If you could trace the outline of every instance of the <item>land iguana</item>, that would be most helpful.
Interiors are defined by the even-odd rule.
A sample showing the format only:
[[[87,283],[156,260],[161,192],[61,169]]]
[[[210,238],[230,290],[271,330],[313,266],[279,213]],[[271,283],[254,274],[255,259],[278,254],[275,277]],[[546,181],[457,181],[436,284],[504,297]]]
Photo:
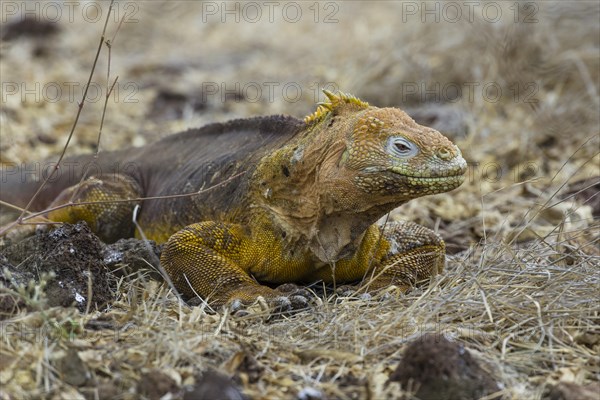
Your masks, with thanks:
[[[177,289],[188,298],[198,295],[215,305],[236,302],[249,303],[261,296],[269,301],[282,301],[288,294],[274,287],[279,284],[323,281],[330,283],[368,282],[372,290],[394,285],[403,290],[442,271],[445,261],[445,244],[441,237],[429,229],[410,222],[389,222],[382,227],[375,222],[392,210],[414,198],[453,190],[463,182],[466,164],[458,147],[436,130],[419,125],[400,109],[375,107],[351,95],[324,91],[328,101],[319,104],[316,112],[302,120],[286,116],[272,116],[232,120],[182,132],[143,147],[99,154],[98,161],[86,166],[93,158],[89,155],[66,159],[58,173],[41,192],[32,209],[39,210],[70,202],[102,202],[58,209],[47,213],[49,220],[73,223],[83,219],[106,243],[125,237],[142,236],[164,244],[160,262]],[[4,178],[0,199],[22,207],[42,182],[12,171]],[[182,194],[191,195],[129,202],[122,200]],[[138,228],[131,221],[136,205]],[[79,183],[85,170],[87,179]]]

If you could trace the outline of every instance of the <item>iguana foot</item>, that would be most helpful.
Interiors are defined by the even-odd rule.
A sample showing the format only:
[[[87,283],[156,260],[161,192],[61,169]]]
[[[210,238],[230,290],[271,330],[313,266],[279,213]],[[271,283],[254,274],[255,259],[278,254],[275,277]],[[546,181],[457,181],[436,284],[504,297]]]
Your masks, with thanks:
[[[283,297],[286,297],[290,302],[291,309],[296,310],[307,308],[309,304],[310,299],[314,297],[310,291],[305,288],[299,286],[292,283],[287,283],[282,285],[278,286],[276,290],[283,293]]]
[[[289,283],[281,285],[274,290],[265,286],[245,286],[233,292],[229,299],[228,304],[232,311],[236,313],[257,305],[263,310],[273,313],[293,311],[304,309],[308,307],[310,301],[311,295],[309,291],[294,284]]]
[[[38,232],[44,232],[56,225],[48,224],[48,220],[42,217],[37,217],[28,221],[28,224],[16,224],[12,227],[10,224],[0,227],[0,231],[7,231],[0,239],[2,244],[15,243],[19,242],[27,237],[32,236]]]
[[[370,300],[372,297],[371,293],[367,292],[361,291],[359,285],[340,285],[335,290],[335,294],[340,297],[353,298],[364,300]]]

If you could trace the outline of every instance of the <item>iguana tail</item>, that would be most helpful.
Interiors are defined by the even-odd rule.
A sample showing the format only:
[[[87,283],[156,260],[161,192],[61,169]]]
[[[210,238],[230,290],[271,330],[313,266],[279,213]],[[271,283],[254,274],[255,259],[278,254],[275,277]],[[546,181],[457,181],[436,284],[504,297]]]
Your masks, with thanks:
[[[50,177],[47,183],[31,205],[28,211],[41,211],[48,207],[58,196],[63,190],[80,182],[83,175],[87,177],[118,173],[119,166],[111,161],[116,159],[116,153],[101,153],[96,161],[92,155],[82,155],[63,159],[60,166],[56,169],[56,159],[47,160],[42,162],[12,163],[0,163],[0,200],[11,205],[22,208],[26,206],[49,175]],[[3,213],[11,208],[2,203],[0,209]]]

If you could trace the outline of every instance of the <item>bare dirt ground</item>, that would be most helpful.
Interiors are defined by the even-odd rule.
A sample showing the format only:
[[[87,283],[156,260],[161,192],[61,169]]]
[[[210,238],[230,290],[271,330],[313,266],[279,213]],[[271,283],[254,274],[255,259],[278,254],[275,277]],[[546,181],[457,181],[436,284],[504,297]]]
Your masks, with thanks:
[[[411,392],[430,399],[419,387],[433,387],[428,372],[454,382],[493,381],[486,398],[529,399],[598,398],[600,390],[600,253],[599,249],[600,183],[600,5],[596,2],[267,2],[245,3],[227,2],[117,2],[106,29],[111,51],[104,44],[86,104],[67,153],[94,152],[107,88],[119,76],[107,106],[100,148],[108,150],[141,145],[181,130],[231,118],[282,113],[302,117],[313,111],[323,88],[344,90],[376,105],[404,108],[419,121],[440,129],[458,144],[470,165],[467,183],[453,192],[413,201],[392,213],[392,218],[412,220],[439,231],[448,243],[449,259],[445,273],[428,286],[403,295],[358,300],[321,292],[319,304],[307,310],[274,318],[259,309],[243,318],[184,304],[164,285],[139,272],[118,278],[109,307],[58,307],[32,282],[23,282],[18,290],[0,289],[0,294],[16,297],[20,311],[6,316],[0,324],[0,399],[47,398],[238,398],[237,389],[249,398],[352,399],[411,398]],[[89,74],[108,12],[108,2],[3,2],[1,12],[0,73],[2,82],[0,120],[0,159],[3,175],[23,161],[42,161],[63,149]],[[477,394],[461,395],[442,385],[449,398],[479,398]],[[432,368],[450,358],[457,363]],[[4,269],[1,282],[11,280]],[[10,221],[5,212],[0,222]]]

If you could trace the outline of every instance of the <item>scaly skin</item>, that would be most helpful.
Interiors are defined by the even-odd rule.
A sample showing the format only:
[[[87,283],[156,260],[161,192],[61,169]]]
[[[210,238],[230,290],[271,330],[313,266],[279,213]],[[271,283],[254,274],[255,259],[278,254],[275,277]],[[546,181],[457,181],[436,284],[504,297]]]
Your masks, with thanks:
[[[142,201],[139,216],[142,231],[135,234],[166,243],[161,258],[161,263],[178,290],[187,297],[198,295],[215,305],[239,301],[249,303],[261,297],[276,301],[288,294],[262,284],[275,284],[323,281],[341,283],[364,281],[374,290],[393,285],[405,289],[442,271],[445,258],[444,241],[431,230],[412,223],[391,222],[382,228],[374,223],[393,209],[414,198],[452,190],[462,183],[467,165],[458,148],[439,132],[419,125],[400,109],[373,107],[349,95],[325,92],[329,100],[303,122],[287,117],[264,117],[213,125],[179,134],[142,148],[126,152],[104,154],[101,174],[84,182],[83,187],[72,188],[81,175],[81,168],[69,179],[61,179],[57,187],[43,192],[37,208],[47,207],[50,198],[55,206],[73,198],[77,201],[144,197],[193,192],[216,185],[214,189],[184,198]],[[105,205],[71,207],[48,213],[51,220],[70,222],[84,219],[107,241],[132,234],[134,225],[127,223],[136,202]],[[18,203],[19,196],[7,199]]]

